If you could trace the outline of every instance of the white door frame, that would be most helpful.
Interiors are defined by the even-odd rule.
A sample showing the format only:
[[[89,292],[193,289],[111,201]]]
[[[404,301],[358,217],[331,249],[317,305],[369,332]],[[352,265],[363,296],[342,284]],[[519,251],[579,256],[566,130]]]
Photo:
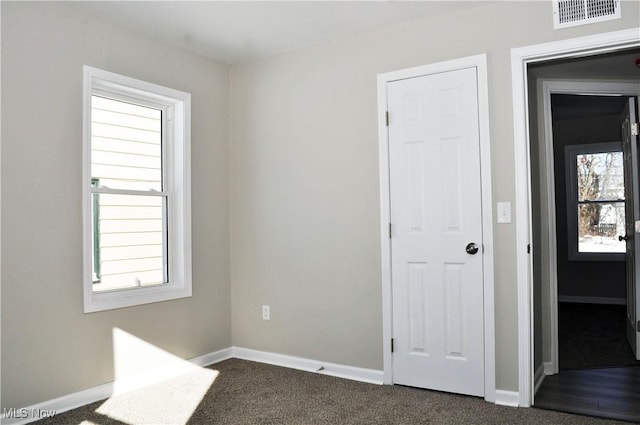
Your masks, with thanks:
[[[483,238],[484,249],[483,264],[484,294],[484,360],[485,400],[494,402],[496,390],[495,385],[495,341],[494,296],[493,239],[491,181],[487,65],[486,54],[474,56],[381,74],[378,75],[378,111],[379,147],[381,239],[382,291],[383,332],[383,383],[393,384],[393,375],[391,345],[392,331],[392,286],[391,263],[391,241],[389,237],[390,209],[390,191],[388,129],[386,125],[387,99],[387,84],[393,81],[475,67],[477,71],[481,174]]]
[[[640,46],[638,36],[639,28],[630,29],[553,42],[511,49],[514,136],[515,186],[516,256],[518,299],[519,397],[520,406],[528,406],[532,405],[534,391],[533,386],[533,331],[532,256],[527,253],[527,247],[532,242],[531,234],[530,201],[531,197],[528,118],[527,65],[533,63],[552,59],[587,56]]]
[[[554,374],[559,372],[558,349],[558,298],[557,291],[558,287],[557,270],[557,250],[555,186],[555,178],[552,123],[551,94],[568,94],[609,95],[640,96],[640,85],[636,82],[621,81],[619,82],[591,80],[587,81],[553,80],[542,80],[542,106],[542,114],[538,114],[543,118],[544,126],[544,138],[543,151],[545,158],[545,166],[543,170],[547,176],[546,184],[548,227],[542,230],[543,235],[548,234],[547,246],[542,248],[548,252],[547,258],[549,269],[549,297],[550,319],[549,326],[550,342],[549,351],[551,355],[550,362],[544,364],[545,375]]]

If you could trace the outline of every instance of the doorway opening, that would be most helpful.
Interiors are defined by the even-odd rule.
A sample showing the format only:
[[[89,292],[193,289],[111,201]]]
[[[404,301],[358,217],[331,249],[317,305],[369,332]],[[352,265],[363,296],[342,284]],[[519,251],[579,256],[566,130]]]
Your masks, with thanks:
[[[633,65],[640,51],[636,48],[581,58],[538,62],[528,67],[529,107],[531,182],[531,234],[534,249],[532,263],[533,351],[535,407],[539,407],[626,420],[640,420],[637,389],[640,384],[640,365],[627,341],[626,329],[627,296],[626,245],[629,217],[625,218],[625,194],[620,115],[630,97],[640,94],[637,68]]]
[[[533,404],[534,384],[545,372],[539,357],[534,351],[542,348],[540,326],[534,327],[534,319],[541,318],[533,313],[541,309],[540,296],[534,297],[534,292],[540,292],[539,285],[533,286],[533,264],[531,250],[538,241],[534,240],[532,233],[532,223],[536,217],[540,217],[540,201],[545,199],[539,193],[532,189],[531,171],[536,169],[532,164],[529,150],[530,140],[537,140],[538,129],[529,125],[529,114],[533,111],[528,104],[532,96],[536,97],[535,85],[528,75],[528,68],[537,63],[560,59],[569,60],[640,48],[640,41],[637,36],[638,27],[624,30],[516,48],[511,50],[513,108],[515,177],[516,259],[516,271],[518,306],[518,393],[513,395],[517,397],[519,406],[528,407]],[[532,208],[532,193],[538,195],[537,204]],[[637,81],[635,75],[632,80]]]

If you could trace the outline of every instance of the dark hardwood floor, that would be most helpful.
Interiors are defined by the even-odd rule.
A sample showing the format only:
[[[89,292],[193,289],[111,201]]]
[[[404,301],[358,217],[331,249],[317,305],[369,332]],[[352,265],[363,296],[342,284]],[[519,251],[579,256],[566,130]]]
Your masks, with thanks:
[[[535,397],[534,407],[635,422],[640,423],[640,362],[636,361],[626,338],[626,305],[607,305],[558,303],[559,353],[560,374],[546,376]]]
[[[580,414],[603,417],[640,423],[640,367],[636,366],[629,367],[616,367],[592,369],[561,370],[559,374],[546,377],[535,397],[534,407]]]

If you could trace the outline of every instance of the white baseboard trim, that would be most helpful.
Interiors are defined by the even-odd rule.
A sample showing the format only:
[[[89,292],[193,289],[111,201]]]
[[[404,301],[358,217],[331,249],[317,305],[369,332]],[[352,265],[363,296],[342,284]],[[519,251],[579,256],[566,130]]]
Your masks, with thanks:
[[[519,406],[520,397],[519,392],[515,391],[496,390],[496,397],[495,404],[504,406],[515,407]]]
[[[544,362],[543,364],[544,370],[544,374],[547,375],[553,375],[556,373],[555,370],[554,366],[552,362]]]
[[[233,357],[241,359],[281,366],[311,372],[353,380],[381,385],[383,382],[383,371],[349,366],[309,359],[256,350],[239,347],[232,347]]]
[[[606,304],[622,305],[626,305],[626,298],[602,297],[576,296],[559,295],[558,300],[559,302],[576,303]]]
[[[534,395],[536,394],[539,388],[543,382],[546,376],[545,372],[546,368],[544,363],[542,363],[536,370],[534,376]]]
[[[0,416],[0,423],[3,425],[21,425],[30,423],[48,416],[52,416],[76,408],[111,397],[114,393],[114,382],[110,382],[98,386],[33,405],[22,408],[10,409],[5,409]],[[202,367],[210,365],[232,357],[232,348],[227,348],[190,359],[189,362]]]
[[[189,361],[194,364],[198,366],[205,367],[228,359],[233,357],[233,353],[232,348],[226,348],[221,350],[220,350],[190,359]]]
[[[110,397],[113,393],[113,382],[110,382],[78,392],[22,408],[10,410],[5,408],[1,417],[0,415],[0,423],[4,425],[20,425],[29,423],[46,417],[51,416],[101,400]]]

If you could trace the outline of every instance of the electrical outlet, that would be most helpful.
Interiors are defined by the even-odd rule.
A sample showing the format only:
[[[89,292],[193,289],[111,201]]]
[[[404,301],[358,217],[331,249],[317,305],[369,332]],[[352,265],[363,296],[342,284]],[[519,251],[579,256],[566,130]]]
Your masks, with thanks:
[[[262,308],[262,319],[265,320],[270,320],[270,306],[268,305],[263,305]]]

